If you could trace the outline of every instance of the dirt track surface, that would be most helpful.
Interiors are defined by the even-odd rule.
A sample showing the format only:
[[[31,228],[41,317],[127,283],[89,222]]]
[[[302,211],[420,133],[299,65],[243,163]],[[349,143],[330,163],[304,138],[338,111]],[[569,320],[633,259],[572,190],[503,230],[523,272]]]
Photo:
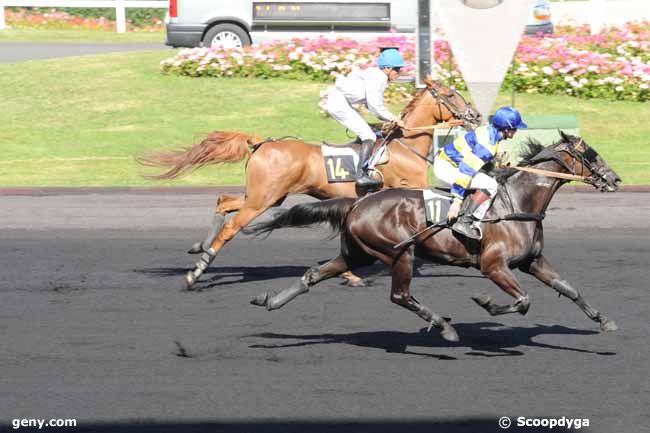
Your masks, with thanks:
[[[287,288],[310,267],[337,254],[338,240],[326,240],[326,229],[279,231],[264,241],[241,235],[219,255],[197,292],[183,291],[183,276],[195,259],[183,251],[205,234],[215,196],[206,194],[114,194],[31,196],[3,196],[0,205],[0,333],[2,376],[0,383],[0,431],[11,431],[12,418],[77,418],[76,429],[53,428],[40,431],[161,432],[181,431],[348,432],[497,432],[500,416],[589,418],[589,432],[643,432],[650,425],[648,307],[650,236],[648,194],[558,194],[551,204],[545,224],[546,255],[565,278],[622,328],[616,333],[601,334],[576,306],[532,278],[516,272],[533,301],[528,315],[491,317],[470,300],[471,295],[488,292],[501,303],[510,300],[476,271],[422,264],[412,286],[415,296],[438,313],[451,316],[461,338],[459,345],[445,342],[414,315],[388,302],[389,276],[380,266],[365,271],[373,279],[370,288],[351,288],[331,279],[272,314],[247,302],[262,291]],[[552,431],[512,426],[508,431]]]

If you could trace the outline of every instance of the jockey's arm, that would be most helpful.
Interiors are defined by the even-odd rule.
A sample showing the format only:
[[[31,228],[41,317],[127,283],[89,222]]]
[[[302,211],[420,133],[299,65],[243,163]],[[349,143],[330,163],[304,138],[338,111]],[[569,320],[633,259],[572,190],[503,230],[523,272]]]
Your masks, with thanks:
[[[386,88],[386,84],[378,80],[368,80],[366,83],[366,104],[368,109],[373,115],[382,120],[390,122],[397,120],[397,117],[390,112],[385,106],[384,99],[384,92]]]

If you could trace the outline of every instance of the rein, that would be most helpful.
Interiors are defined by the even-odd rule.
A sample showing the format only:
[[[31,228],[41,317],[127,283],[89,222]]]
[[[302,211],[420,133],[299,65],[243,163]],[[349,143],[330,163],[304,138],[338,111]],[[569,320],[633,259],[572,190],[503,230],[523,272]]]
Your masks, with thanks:
[[[549,177],[562,179],[569,180],[579,181],[584,183],[588,183],[588,177],[571,174],[562,173],[553,171],[546,170],[529,167],[512,167],[515,169],[521,171]]]
[[[424,130],[429,130],[447,128],[451,128],[463,125],[464,121],[459,119],[455,119],[457,120],[453,120],[432,125],[416,127],[404,127],[401,129],[417,131]]]

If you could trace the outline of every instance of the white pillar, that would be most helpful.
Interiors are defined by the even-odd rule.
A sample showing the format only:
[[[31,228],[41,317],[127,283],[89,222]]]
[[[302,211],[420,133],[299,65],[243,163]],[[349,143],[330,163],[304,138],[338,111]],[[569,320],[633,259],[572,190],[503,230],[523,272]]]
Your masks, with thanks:
[[[125,11],[124,0],[116,0],[116,23],[117,33],[126,33],[126,16]]]
[[[606,5],[605,4],[605,0],[590,0],[589,5],[590,31],[592,35],[594,35],[600,32],[604,26],[605,12]]]
[[[4,5],[2,4],[0,4],[0,30],[4,30],[5,28],[5,14]]]

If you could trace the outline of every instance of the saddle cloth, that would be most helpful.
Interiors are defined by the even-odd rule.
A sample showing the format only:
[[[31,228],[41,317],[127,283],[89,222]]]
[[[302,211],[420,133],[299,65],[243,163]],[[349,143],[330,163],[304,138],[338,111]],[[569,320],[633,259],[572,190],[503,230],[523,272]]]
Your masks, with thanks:
[[[359,158],[358,151],[358,145],[354,144],[346,145],[331,145],[323,143],[321,146],[325,168],[328,180],[328,183],[345,182],[354,182],[357,177],[356,169],[358,165]],[[375,150],[369,161],[369,166],[372,167],[378,165],[387,163],[389,159],[389,152],[386,146],[375,147]]]
[[[446,219],[452,199],[453,198],[440,190],[432,188],[422,190],[427,225],[434,225]]]

